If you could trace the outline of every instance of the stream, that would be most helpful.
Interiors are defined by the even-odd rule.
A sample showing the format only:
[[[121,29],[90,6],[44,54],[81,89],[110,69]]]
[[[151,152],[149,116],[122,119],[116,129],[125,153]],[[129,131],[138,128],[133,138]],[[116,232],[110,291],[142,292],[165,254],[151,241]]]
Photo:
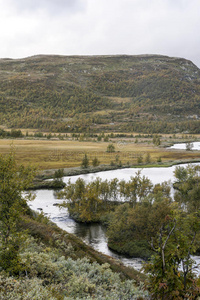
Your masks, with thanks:
[[[123,255],[118,254],[110,250],[107,246],[107,242],[106,231],[105,227],[99,224],[84,224],[78,223],[71,218],[70,217],[66,208],[64,209],[58,209],[60,208],[54,204],[62,203],[60,202],[63,201],[56,198],[56,193],[52,190],[38,190],[34,192],[36,196],[35,200],[30,202],[29,204],[32,209],[38,211],[42,211],[55,223],[61,228],[66,231],[70,233],[74,234],[80,238],[86,243],[91,246],[96,250],[120,260],[127,266],[131,266],[140,271],[142,264],[142,259],[138,258],[133,258],[127,257]],[[173,174],[176,166],[171,167],[148,168],[139,169],[141,168],[128,168],[116,170],[100,172],[68,177],[64,177],[63,181],[67,183],[69,178],[73,184],[78,178],[83,178],[87,182],[94,180],[98,177],[104,180],[110,180],[116,178],[120,180],[124,179],[126,181],[130,180],[130,176],[135,176],[138,171],[141,171],[141,175],[147,177],[151,180],[153,184],[161,183],[165,181],[170,181],[172,184],[174,180],[174,176]],[[200,257],[195,257],[195,259],[199,264],[200,260]],[[193,163],[193,165],[200,164],[200,163]],[[187,166],[187,163],[180,166]]]

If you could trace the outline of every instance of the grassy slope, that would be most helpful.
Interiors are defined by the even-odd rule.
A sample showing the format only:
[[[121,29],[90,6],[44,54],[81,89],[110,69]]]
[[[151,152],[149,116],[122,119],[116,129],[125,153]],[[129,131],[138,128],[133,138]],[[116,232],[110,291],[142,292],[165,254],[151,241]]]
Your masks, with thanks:
[[[62,254],[66,257],[70,257],[73,259],[84,258],[84,257],[88,258],[92,262],[96,262],[100,264],[108,263],[113,271],[120,273],[123,279],[134,279],[138,284],[145,279],[145,275],[138,272],[132,268],[127,267],[123,265],[118,261],[93,249],[93,248],[87,245],[74,235],[70,234],[56,226],[54,223],[49,222],[46,224],[40,220],[35,220],[27,216],[23,220],[22,225],[24,229],[28,229],[28,231],[34,238],[38,239],[46,245],[50,247],[58,247],[58,244],[62,245],[62,243],[67,245],[71,244],[73,248],[73,252],[71,256],[67,249],[61,247]]]
[[[28,215],[24,215],[20,224],[22,229],[26,229],[26,241],[20,248],[20,272],[15,275],[11,276],[10,272],[0,271],[0,298],[5,300],[16,299],[54,300],[75,299],[123,299],[133,297],[139,299],[148,299],[148,294],[139,284],[145,280],[145,276],[132,268],[126,267],[119,262],[108,256],[101,254],[85,244],[78,238],[62,230],[42,215],[35,214],[29,211]]]
[[[162,56],[147,56],[40,56],[36,56],[18,60],[12,60],[6,59],[0,60],[0,123],[10,126],[37,128],[58,131],[85,130],[89,127],[95,130],[105,130],[110,129],[119,131],[134,128],[146,131],[151,130],[157,126],[164,130],[163,123],[168,122],[172,123],[171,130],[185,130],[183,123],[180,127],[177,123],[184,122],[189,115],[200,114],[200,70],[191,62],[184,59],[173,58]]]

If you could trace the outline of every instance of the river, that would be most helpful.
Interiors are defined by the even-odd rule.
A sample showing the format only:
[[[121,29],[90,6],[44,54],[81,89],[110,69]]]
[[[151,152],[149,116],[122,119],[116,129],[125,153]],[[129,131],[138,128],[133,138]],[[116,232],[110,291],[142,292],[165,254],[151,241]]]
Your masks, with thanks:
[[[113,257],[122,261],[126,265],[132,266],[139,271],[141,268],[142,260],[137,258],[129,258],[125,256],[117,254],[110,250],[107,246],[106,230],[102,225],[96,224],[87,225],[78,223],[71,219],[66,209],[59,209],[55,204],[61,203],[62,200],[56,199],[56,193],[52,190],[35,190],[36,197],[34,201],[30,202],[30,206],[33,210],[40,211],[42,210],[49,218],[61,228],[65,230],[70,233],[77,235],[79,237],[85,242],[90,245],[95,249],[103,253]],[[141,169],[137,168],[128,168],[116,170],[102,172],[68,177],[64,177],[64,182],[68,182],[69,178],[73,184],[78,178],[83,178],[87,182],[94,180],[98,177],[104,180],[110,180],[114,178],[123,179],[127,181],[129,180],[131,176],[135,176],[138,171],[141,171],[141,175],[147,177],[151,180],[153,184],[160,183],[166,181],[170,181],[172,184],[174,180],[174,171],[176,166],[165,168],[145,168]],[[187,166],[186,164],[181,166]],[[196,258],[198,260],[200,259]]]
[[[175,149],[182,150],[186,150],[186,143],[179,143],[177,144],[172,145],[174,146],[169,147],[169,149]],[[192,142],[192,145],[191,150],[200,150],[200,142]]]

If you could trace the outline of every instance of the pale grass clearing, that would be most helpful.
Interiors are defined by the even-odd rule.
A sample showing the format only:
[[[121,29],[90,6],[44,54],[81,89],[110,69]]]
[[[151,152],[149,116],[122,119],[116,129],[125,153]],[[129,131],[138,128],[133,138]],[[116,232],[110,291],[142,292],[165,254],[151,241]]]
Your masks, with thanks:
[[[108,153],[107,148],[110,142],[97,142],[61,140],[55,139],[47,140],[31,139],[33,140],[25,139],[0,139],[0,153],[5,154],[10,152],[12,148],[14,149],[17,162],[26,165],[30,164],[35,166],[40,169],[70,168],[80,166],[84,155],[87,154],[91,165],[94,158],[97,157],[101,164],[111,164],[111,162],[120,162],[124,165],[128,164],[133,165],[137,164],[138,157],[142,157],[144,162],[148,152],[150,154],[150,158],[152,163],[156,162],[160,156],[163,162],[173,161],[175,160],[196,159],[200,158],[200,152],[198,151],[169,150],[164,148],[156,147],[149,143],[135,143],[132,141],[127,141],[123,142],[119,141],[114,141],[115,153]]]

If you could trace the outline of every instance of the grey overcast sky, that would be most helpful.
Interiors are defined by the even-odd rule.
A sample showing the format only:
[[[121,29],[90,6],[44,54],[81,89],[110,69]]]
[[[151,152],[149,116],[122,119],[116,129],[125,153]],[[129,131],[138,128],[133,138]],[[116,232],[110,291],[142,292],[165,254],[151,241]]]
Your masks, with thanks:
[[[127,54],[133,55],[144,54],[159,54],[178,57],[182,57],[193,61],[200,68],[200,0],[0,0],[0,58],[22,58],[38,54],[83,55],[104,55]]]

